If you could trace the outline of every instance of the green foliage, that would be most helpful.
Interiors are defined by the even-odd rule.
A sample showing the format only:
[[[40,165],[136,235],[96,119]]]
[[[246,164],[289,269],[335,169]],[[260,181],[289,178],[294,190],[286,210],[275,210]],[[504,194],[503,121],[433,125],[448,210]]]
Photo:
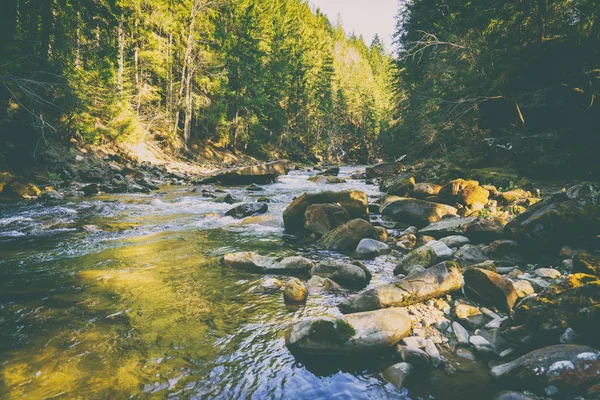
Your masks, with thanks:
[[[8,90],[1,93],[3,112],[9,107],[11,121],[94,142],[101,140],[141,141],[152,135],[181,148],[194,142],[213,142],[261,156],[280,156],[309,160],[344,158],[359,161],[370,161],[376,156],[380,134],[389,128],[392,108],[391,80],[392,60],[377,37],[369,48],[361,38],[347,37],[341,26],[333,26],[318,10],[313,11],[304,0],[228,0],[220,2],[205,0],[68,0],[59,2],[38,0],[8,0],[8,12],[5,18],[2,55],[9,62],[0,66],[0,79]]]
[[[488,1],[468,2],[457,0],[410,0],[401,4],[396,35],[399,53],[395,83],[399,119],[393,134],[386,139],[386,147],[399,154],[422,155],[433,151],[446,152],[450,150],[460,153],[462,162],[472,160],[472,154],[481,154],[484,146],[477,147],[485,136],[501,137],[528,136],[554,129],[573,153],[581,152],[594,137],[600,114],[597,98],[600,92],[600,9],[596,0],[558,0]],[[569,160],[582,163],[581,157],[572,156]]]

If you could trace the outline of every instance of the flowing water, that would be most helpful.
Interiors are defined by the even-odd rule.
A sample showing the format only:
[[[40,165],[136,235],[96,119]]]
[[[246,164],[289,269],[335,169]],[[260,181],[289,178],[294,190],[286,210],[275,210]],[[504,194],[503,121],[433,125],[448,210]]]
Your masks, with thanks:
[[[285,307],[281,293],[265,294],[257,290],[266,277],[224,267],[217,262],[220,255],[236,251],[254,251],[264,255],[283,256],[299,254],[315,260],[345,256],[304,246],[283,232],[282,212],[292,199],[307,191],[357,189],[376,197],[378,187],[359,181],[323,186],[306,181],[313,173],[295,171],[266,186],[263,192],[246,192],[243,186],[224,188],[235,197],[249,203],[262,195],[271,198],[268,214],[253,225],[220,215],[234,206],[215,202],[190,191],[190,187],[167,187],[149,195],[131,194],[73,199],[53,205],[24,203],[0,205],[0,399],[93,398],[105,399],[138,398],[306,399],[329,398],[450,398],[437,396],[430,382],[410,395],[407,389],[397,389],[383,381],[378,373],[392,361],[344,360],[329,357],[297,358],[285,346],[283,332],[293,323],[311,316],[340,315],[335,305],[348,294],[310,296],[306,305],[297,309]],[[391,281],[393,259],[389,256],[365,263],[374,274],[371,286]],[[356,168],[344,167],[339,176],[348,177]]]

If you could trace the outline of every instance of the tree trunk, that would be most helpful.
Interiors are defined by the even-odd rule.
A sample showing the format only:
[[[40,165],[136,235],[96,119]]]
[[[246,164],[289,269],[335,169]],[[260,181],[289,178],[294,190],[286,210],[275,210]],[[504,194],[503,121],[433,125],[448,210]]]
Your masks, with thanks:
[[[125,41],[125,37],[123,25],[123,17],[121,16],[118,26],[118,53],[119,51],[118,60],[118,69],[117,84],[117,88],[118,94],[122,96],[123,92],[124,78],[124,71]]]
[[[47,62],[50,54],[50,45],[51,35],[53,30],[54,20],[53,16],[54,10],[53,11],[54,1],[52,0],[45,0],[43,6],[42,10],[41,27],[41,35],[39,56],[43,60]]]

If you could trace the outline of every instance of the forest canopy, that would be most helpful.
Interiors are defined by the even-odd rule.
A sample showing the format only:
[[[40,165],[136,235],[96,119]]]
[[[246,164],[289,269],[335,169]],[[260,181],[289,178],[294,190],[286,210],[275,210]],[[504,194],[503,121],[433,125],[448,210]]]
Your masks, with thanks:
[[[3,119],[14,124],[7,130],[35,138],[39,136],[72,138],[92,143],[105,140],[140,141],[150,136],[171,148],[180,149],[210,142],[259,156],[279,156],[317,161],[323,158],[371,161],[377,152],[380,133],[389,129],[393,109],[391,81],[392,60],[377,37],[368,47],[363,38],[345,34],[340,24],[332,25],[325,16],[302,0],[181,0],[7,0],[2,2],[2,40],[0,73]]]

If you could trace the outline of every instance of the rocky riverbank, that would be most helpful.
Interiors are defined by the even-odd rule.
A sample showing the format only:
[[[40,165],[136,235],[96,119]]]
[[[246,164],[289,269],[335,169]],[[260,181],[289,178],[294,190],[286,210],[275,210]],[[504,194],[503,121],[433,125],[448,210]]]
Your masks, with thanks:
[[[545,196],[538,190],[527,190],[514,186],[503,189],[470,176],[444,181],[437,179],[422,181],[432,173],[396,163],[368,167],[364,174],[354,174],[353,179],[377,180],[384,195],[370,203],[365,193],[355,190],[310,192],[298,197],[286,209],[283,215],[285,231],[316,248],[350,255],[355,261],[313,260],[304,257],[270,258],[251,252],[224,255],[222,262],[225,266],[263,273],[275,273],[295,276],[287,280],[269,278],[263,288],[271,293],[281,291],[285,302],[300,307],[309,296],[325,293],[344,293],[338,305],[341,316],[306,319],[291,327],[285,335],[287,345],[295,354],[341,355],[379,358],[398,361],[382,372],[382,377],[398,387],[411,386],[411,381],[432,374],[449,381],[448,390],[469,390],[464,378],[493,385],[495,399],[592,399],[600,393],[600,342],[595,332],[600,320],[597,313],[600,302],[600,258],[598,253],[600,228],[600,184],[584,182]],[[385,268],[397,278],[387,285],[370,285],[372,273],[361,260],[385,257]],[[261,212],[256,206],[242,216],[246,217]],[[324,187],[335,187],[335,181],[322,180]],[[335,178],[335,170],[327,173]]]

